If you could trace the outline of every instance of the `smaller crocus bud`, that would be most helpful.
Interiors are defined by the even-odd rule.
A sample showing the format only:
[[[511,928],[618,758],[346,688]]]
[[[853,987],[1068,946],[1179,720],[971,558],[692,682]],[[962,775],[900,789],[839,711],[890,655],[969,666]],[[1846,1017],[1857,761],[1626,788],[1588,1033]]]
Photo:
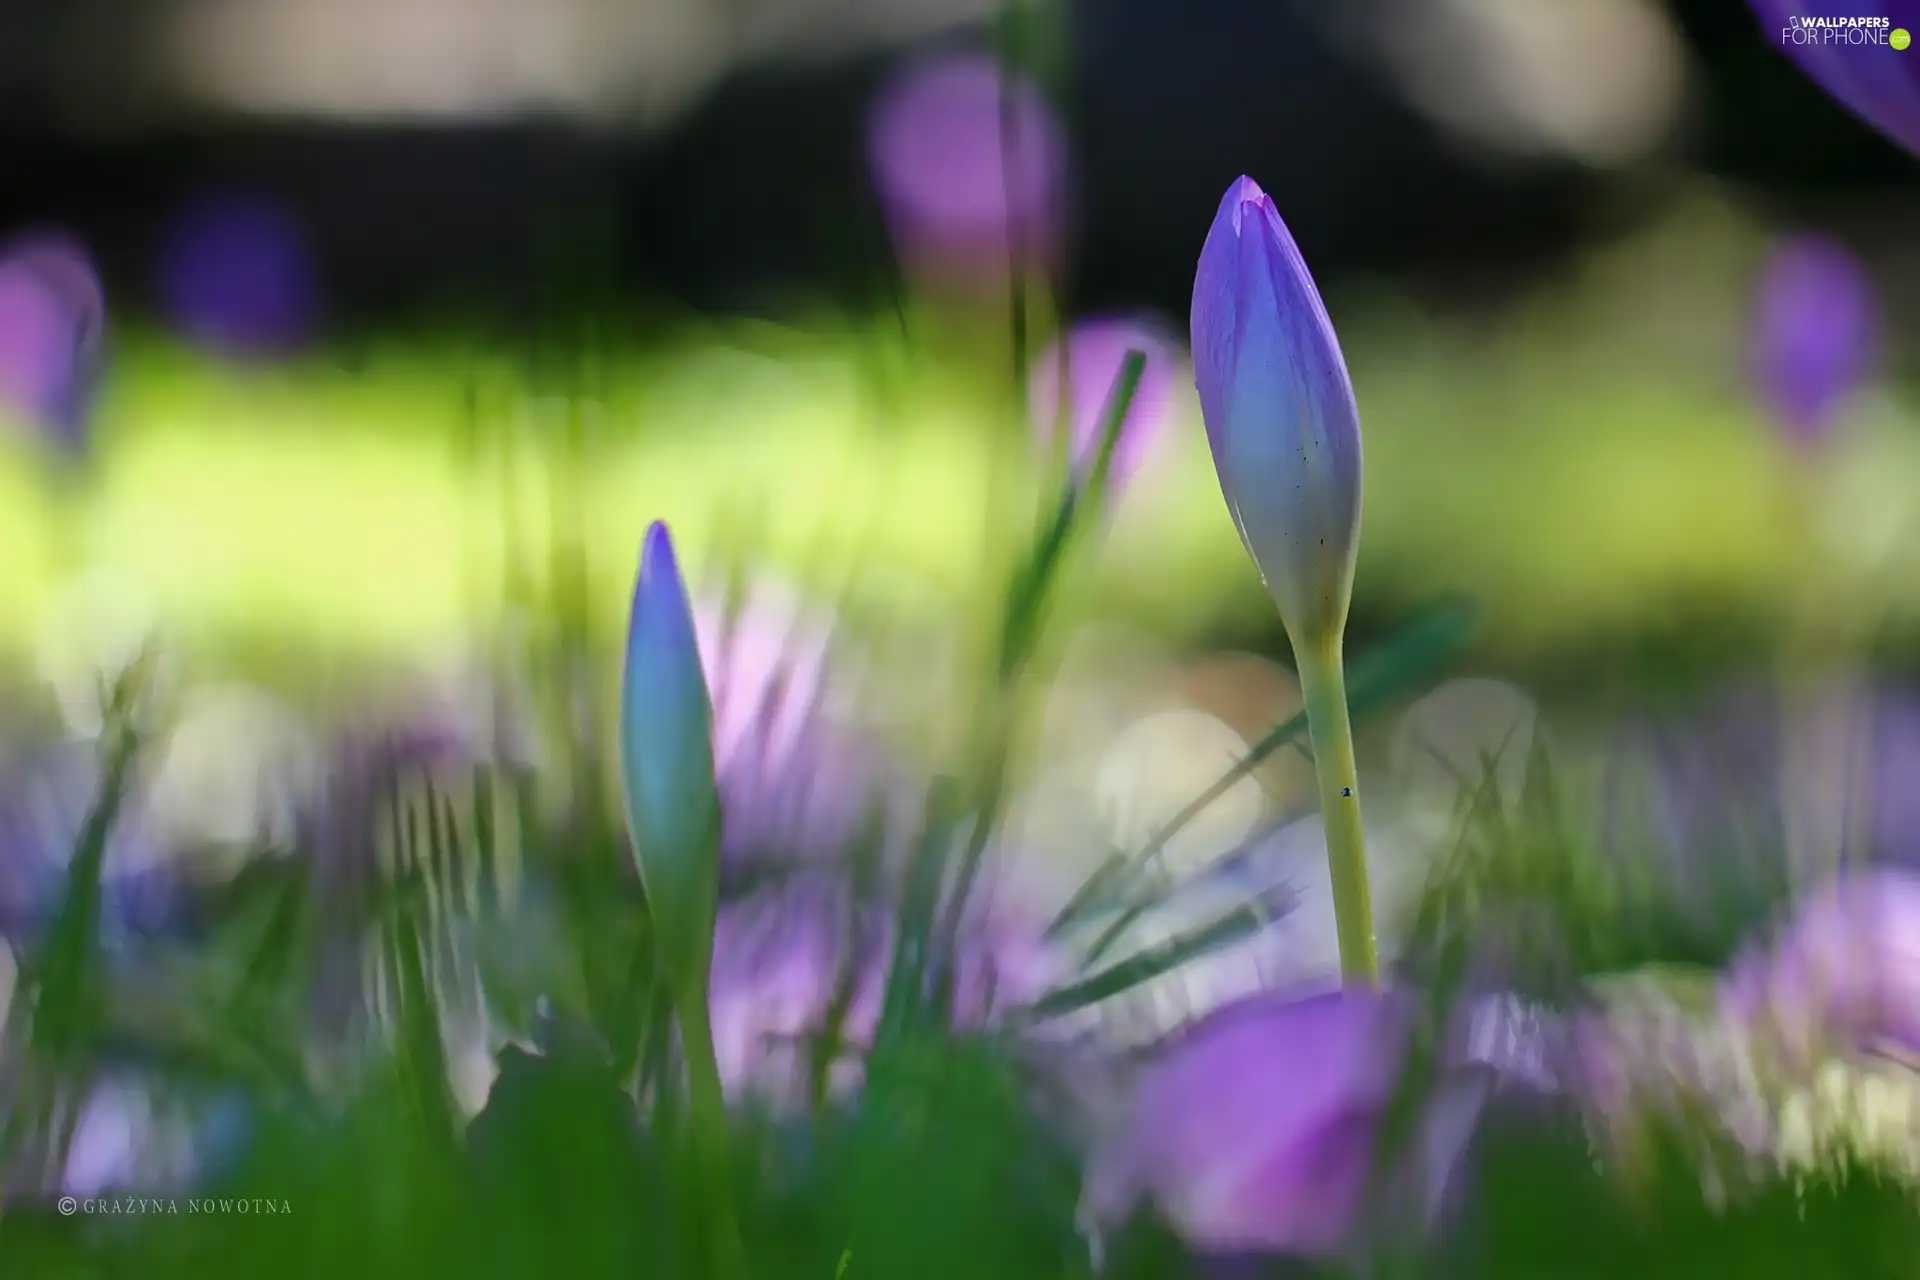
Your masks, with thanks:
[[[1910,152],[1920,155],[1920,65],[1897,38],[1909,26],[1920,29],[1920,13],[1899,0],[1750,0],[1766,42],[1780,49],[1808,76],[1855,115]],[[1884,28],[1863,27],[1859,20],[1876,18],[1888,23]]]
[[[1146,357],[1140,380],[1119,427],[1111,465],[1112,484],[1121,486],[1139,468],[1162,437],[1171,418],[1176,354],[1168,340],[1151,326],[1113,317],[1080,322],[1036,360],[1029,382],[1032,418],[1041,442],[1052,442],[1060,423],[1067,426],[1072,469],[1084,477],[1094,465],[1109,404],[1129,351],[1139,351]],[[1065,395],[1062,391],[1062,363],[1066,366]]]
[[[0,249],[0,398],[14,415],[45,432],[61,453],[74,455],[83,449],[86,423],[102,350],[105,319],[104,294],[93,261],[81,243],[60,232],[22,234]]]
[[[711,954],[718,893],[719,802],[714,775],[710,702],[700,660],[689,598],[665,523],[655,522],[646,533],[631,611],[622,690],[620,740],[627,816],[635,860],[649,901],[657,942],[671,982],[697,990],[704,985]]]
[[[1846,398],[1856,391],[1871,362],[1878,326],[1874,289],[1858,261],[1845,246],[1827,237],[1810,235],[1790,239],[1777,248],[1763,270],[1755,317],[1754,374],[1786,436],[1796,444],[1811,446],[1824,440]]]
[[[1360,530],[1362,455],[1358,412],[1339,344],[1312,277],[1271,199],[1251,178],[1241,177],[1222,200],[1200,257],[1191,310],[1191,345],[1201,406],[1221,488],[1244,544],[1273,596],[1295,648],[1325,646],[1340,637],[1347,618]]]

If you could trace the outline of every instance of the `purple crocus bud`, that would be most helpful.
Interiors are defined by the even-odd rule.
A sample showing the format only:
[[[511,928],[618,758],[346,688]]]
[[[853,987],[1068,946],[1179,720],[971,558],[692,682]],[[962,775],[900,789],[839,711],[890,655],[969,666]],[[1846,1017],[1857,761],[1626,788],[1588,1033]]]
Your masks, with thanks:
[[[1172,415],[1176,354],[1170,342],[1155,327],[1112,317],[1080,322],[1065,337],[1066,395],[1062,397],[1062,343],[1058,340],[1035,362],[1030,380],[1030,409],[1041,441],[1050,444],[1060,423],[1068,425],[1071,463],[1076,474],[1084,476],[1094,464],[1108,407],[1128,351],[1140,351],[1146,359],[1141,377],[1116,437],[1111,466],[1112,482],[1118,487],[1133,475],[1164,434]]]
[[[62,453],[76,454],[84,445],[84,431],[101,355],[105,321],[104,295],[94,263],[82,244],[62,232],[36,232],[19,236],[0,249],[0,401],[23,420],[46,431]]]
[[[1382,1124],[1399,1088],[1412,1030],[1413,1007],[1402,997],[1359,989],[1308,997],[1264,996],[1231,1005],[1199,1023],[1143,1071],[1125,1122],[1095,1155],[1087,1180],[1082,1215],[1095,1222],[1118,1223],[1148,1198],[1196,1248],[1212,1253],[1261,1252],[1313,1256],[1337,1253],[1349,1243],[1374,1176]],[[1419,1155],[1418,1179],[1430,1208],[1436,1206],[1473,1130],[1450,1111],[1415,1148]]]
[[[300,345],[311,332],[318,308],[318,287],[304,229],[286,209],[266,197],[241,192],[200,198],[179,211],[164,236],[157,265],[158,293],[173,322],[194,340],[223,353],[246,355],[280,352]]]
[[[1807,235],[1786,241],[1774,251],[1763,272],[1755,318],[1754,345],[1755,376],[1788,438],[1803,447],[1822,442],[1846,398],[1856,391],[1871,361],[1879,321],[1874,291],[1861,266],[1845,246],[1825,236]]]
[[[883,213],[901,259],[911,269],[946,284],[971,288],[999,288],[1017,263],[1023,270],[1053,266],[1064,238],[1068,144],[1064,130],[1038,86],[1020,76],[1002,82],[1006,74],[991,57],[948,54],[907,67],[884,87],[872,106],[867,139],[871,167]]]
[[[1349,607],[1360,529],[1362,454],[1358,411],[1336,336],[1312,277],[1272,201],[1253,179],[1242,176],[1224,196],[1200,257],[1191,310],[1192,351],[1201,406],[1221,488],[1242,540],[1272,595],[1295,648],[1324,648],[1342,635]]]
[[[1730,1012],[1768,1031],[1796,1065],[1810,1067],[1824,1057],[1887,1049],[1908,1060],[1920,1053],[1920,874],[1905,870],[1878,870],[1847,876],[1806,901],[1772,948],[1747,956],[1723,984],[1723,1000]]]
[[[689,598],[666,524],[655,521],[646,533],[632,602],[621,697],[620,740],[627,819],[635,860],[647,895],[657,943],[669,981],[695,991],[708,975],[717,907],[720,804],[715,782],[711,706],[702,669]]]
[[[1920,64],[1906,47],[1914,30],[1920,30],[1920,9],[1910,0],[1751,0],[1765,40],[1780,48],[1812,79],[1848,109],[1908,151],[1920,155]]]

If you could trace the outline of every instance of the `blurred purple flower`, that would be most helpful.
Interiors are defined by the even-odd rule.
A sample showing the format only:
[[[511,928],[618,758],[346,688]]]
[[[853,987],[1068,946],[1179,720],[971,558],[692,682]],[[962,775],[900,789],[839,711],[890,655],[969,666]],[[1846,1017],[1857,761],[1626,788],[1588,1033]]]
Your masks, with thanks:
[[[182,1108],[159,1105],[152,1091],[130,1076],[118,1075],[101,1079],[88,1094],[74,1132],[59,1186],[63,1194],[85,1198],[124,1192],[175,1192],[188,1190],[199,1170],[194,1123]]]
[[[1798,445],[1815,445],[1824,439],[1843,401],[1857,390],[1872,360],[1879,321],[1874,290],[1861,265],[1844,245],[1825,236],[1806,235],[1787,240],[1774,251],[1762,274],[1753,334],[1755,376],[1787,436]]]
[[[1613,861],[1628,864],[1637,882],[1657,887],[1667,903],[1696,924],[1709,925],[1716,913],[1731,907],[1751,907],[1784,884],[1788,871],[1780,790],[1782,752],[1778,698],[1765,689],[1737,687],[1681,714],[1663,714],[1620,727],[1606,753],[1597,798],[1600,845]]]
[[[1555,1073],[1583,1111],[1603,1153],[1630,1177],[1642,1173],[1648,1138],[1655,1134],[1687,1144],[1710,1187],[1757,1170],[1773,1148],[1775,1109],[1761,1085],[1748,1020],[1738,1017],[1726,1002],[1712,999],[1712,978],[1705,979],[1705,999],[1699,998],[1702,979],[1651,970],[1608,980],[1596,990],[1597,1000],[1567,1015],[1553,1040]]]
[[[1800,69],[1848,109],[1908,151],[1920,154],[1920,65],[1913,50],[1899,50],[1884,42],[1895,28],[1920,32],[1920,8],[1910,0],[1751,0],[1765,40],[1783,51]],[[1881,19],[1887,24],[1876,31],[1848,25],[1852,19]],[[1830,28],[1813,27],[1809,20],[1840,20]]]
[[[495,787],[503,791],[523,774],[532,753],[524,722],[516,717],[503,727],[474,724],[466,699],[435,694],[401,701],[404,711],[387,713],[387,722],[341,726],[327,744],[320,777],[308,788],[295,820],[299,846],[312,851],[311,896],[317,918],[315,976],[311,997],[327,1052],[354,1052],[353,1036],[380,1029],[382,1012],[393,1005],[381,964],[370,961],[369,930],[385,877],[404,865],[439,876],[478,874],[478,885],[439,883],[445,901],[459,901],[472,891],[488,911],[516,910],[524,904],[518,895],[508,899],[501,866],[470,866],[460,858],[443,867],[419,867],[425,851],[396,847],[404,830],[418,842],[443,821],[453,820],[456,837],[469,835],[481,818],[471,784],[479,769],[493,771]],[[431,958],[449,975],[453,1002],[484,1013],[469,917],[439,913]],[[535,935],[524,928],[515,935],[514,963],[531,966],[543,961],[529,941]]]
[[[1363,989],[1299,998],[1267,995],[1229,1006],[1197,1024],[1143,1071],[1125,1122],[1092,1160],[1082,1214],[1094,1223],[1117,1224],[1148,1198],[1194,1246],[1216,1254],[1256,1251],[1306,1256],[1336,1254],[1349,1244],[1374,1178],[1383,1122],[1400,1086],[1413,1030],[1413,1007],[1404,998]],[[1428,1214],[1439,1208],[1472,1133],[1485,1090],[1471,1089],[1454,1094],[1444,1087],[1435,1096],[1407,1173]]]
[[[709,998],[716,1056],[726,1097],[752,1098],[780,1107],[803,1104],[808,1066],[821,1038],[837,1031],[839,1039],[827,1082],[836,1096],[856,1088],[861,1077],[859,1054],[870,1042],[879,1017],[884,976],[879,967],[880,945],[872,922],[849,910],[841,894],[816,883],[802,883],[776,895],[764,895],[722,908],[717,922]],[[839,1027],[830,1026],[838,997],[844,1003]]]
[[[1877,862],[1895,862],[1908,867],[1920,867],[1920,700],[1909,690],[1888,689],[1880,693],[1873,710],[1872,756],[1867,765],[1868,806],[1867,855]]]
[[[1117,486],[1126,483],[1166,433],[1172,415],[1176,353],[1168,338],[1155,327],[1119,318],[1101,318],[1076,323],[1065,339],[1068,395],[1063,405],[1061,387],[1061,344],[1058,340],[1035,362],[1030,379],[1030,408],[1040,440],[1050,444],[1061,421],[1068,423],[1072,466],[1079,475],[1088,472],[1094,463],[1106,412],[1127,352],[1137,349],[1146,357],[1142,375],[1116,438],[1111,467],[1112,482]]]
[[[1731,1014],[1769,1033],[1795,1066],[1811,1067],[1825,1057],[1888,1049],[1907,1061],[1920,1054],[1920,873],[1903,870],[1877,870],[1848,875],[1806,901],[1772,945],[1747,954],[1721,984],[1723,1004]]]
[[[16,938],[34,936],[49,923],[66,895],[69,869],[90,816],[101,800],[103,773],[96,743],[75,741],[32,748],[0,770],[0,932]],[[110,944],[130,935],[163,929],[177,917],[184,888],[179,868],[168,864],[152,839],[137,783],[121,797],[102,863],[100,908],[103,937]]]
[[[758,894],[722,907],[716,928],[710,995],[715,1048],[727,1097],[750,1097],[778,1107],[801,1105],[810,1060],[840,1009],[836,1056],[827,1081],[838,1096],[856,1089],[863,1078],[862,1059],[876,1033],[893,953],[893,919],[887,910],[854,905],[836,872],[794,878],[778,890]],[[1007,1013],[1048,990],[1065,975],[1035,928],[1027,929],[1012,915],[982,910],[970,912],[958,942],[953,1019],[959,1029],[980,1029],[998,1025]]]
[[[1003,102],[1002,68],[987,56],[947,55],[915,63],[899,72],[882,90],[872,106],[867,138],[870,165],[885,219],[902,262],[948,283],[986,289],[1004,283],[1016,257],[1022,269],[1054,266],[1066,232],[1068,140],[1063,127],[1038,86],[1019,76],[1007,83]]]
[[[62,452],[73,455],[84,447],[84,434],[102,350],[105,322],[105,300],[98,273],[88,252],[76,239],[60,232],[37,232],[20,235],[0,248],[0,401],[30,424],[45,429]]]
[[[297,219],[280,204],[262,195],[228,192],[199,199],[180,209],[164,235],[157,263],[159,298],[175,324],[193,339],[223,353],[246,355],[278,353],[298,346],[310,335],[318,315],[318,286],[306,234]]]

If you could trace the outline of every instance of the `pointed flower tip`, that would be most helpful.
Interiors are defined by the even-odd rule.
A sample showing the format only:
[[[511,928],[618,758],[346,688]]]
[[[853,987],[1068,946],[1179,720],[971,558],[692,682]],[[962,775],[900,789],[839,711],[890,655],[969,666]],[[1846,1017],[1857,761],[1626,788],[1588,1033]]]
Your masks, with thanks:
[[[1273,202],[1258,182],[1249,176],[1242,175],[1231,186],[1223,201],[1223,211],[1230,211],[1235,234],[1242,233],[1243,222],[1248,206],[1253,206],[1263,212],[1273,209]]]
[[[687,613],[692,608],[669,528],[665,522],[657,520],[651,523],[643,539],[635,592],[635,610],[647,604],[672,608],[679,613]]]
[[[1202,248],[1195,277],[1190,328],[1196,386],[1222,491],[1243,540],[1297,643],[1323,644],[1344,629],[1358,543],[1362,462],[1358,412],[1338,342],[1310,271],[1269,196],[1248,176],[1231,185]]]
[[[642,574],[646,574],[649,569],[657,570],[663,567],[670,571],[677,571],[670,530],[664,521],[656,520],[651,522],[643,538],[641,557]]]

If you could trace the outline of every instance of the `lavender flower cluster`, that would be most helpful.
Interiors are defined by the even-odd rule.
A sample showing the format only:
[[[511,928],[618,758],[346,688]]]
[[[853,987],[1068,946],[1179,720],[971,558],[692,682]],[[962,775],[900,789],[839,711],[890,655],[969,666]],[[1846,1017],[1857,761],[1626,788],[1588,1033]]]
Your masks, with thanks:
[[[1362,450],[1358,407],[1329,313],[1273,198],[1244,176],[1227,191],[1200,252],[1190,320],[1192,371],[1224,503],[1295,647],[1319,807],[1198,851],[1165,900],[1079,903],[1056,867],[1077,851],[1027,848],[1003,831],[982,842],[987,872],[968,883],[951,873],[973,832],[935,832],[934,915],[956,921],[943,1009],[953,1030],[1009,1036],[1067,1075],[1079,1095],[1084,1225],[1096,1245],[1148,1206],[1202,1254],[1351,1255],[1383,1219],[1438,1227],[1471,1191],[1475,1134],[1494,1107],[1560,1105],[1584,1118],[1601,1162],[1629,1177],[1656,1127],[1689,1134],[1709,1194],[1730,1197],[1769,1178],[1821,1176],[1844,1157],[1920,1175],[1920,876],[1896,867],[1794,868],[1802,894],[1775,935],[1752,942],[1721,972],[1639,971],[1584,983],[1554,1008],[1505,984],[1497,954],[1455,1001],[1437,1000],[1398,915],[1460,829],[1426,769],[1434,720],[1409,719],[1397,779],[1364,832],[1341,655],[1361,529]],[[848,675],[837,633],[771,585],[732,602],[690,591],[669,531],[654,523],[642,548],[623,655],[617,765],[628,854],[640,880],[694,1106],[804,1112],[812,1049],[831,1037],[826,1092],[857,1100],[905,952],[926,945],[902,911],[930,842],[916,807],[927,781],[833,690]],[[365,917],[345,908],[397,868],[387,826],[434,821],[476,770],[509,781],[540,758],[469,727],[465,708],[437,708],[386,734],[350,725],[330,748],[288,714],[226,724],[210,753],[255,767],[209,803],[206,772],[164,750],[126,786],[99,865],[98,935],[109,958],[192,933],[196,908],[236,873],[221,847],[304,851],[333,931],[321,986],[371,1044],[395,1035]],[[947,64],[889,92],[871,140],[902,250],[949,274],[957,262],[1053,253],[1062,237],[1055,129],[1031,85],[1003,97],[990,67]],[[29,743],[5,756],[0,808],[0,928],[10,960],[0,1088],[17,1089],[45,970],[27,966],[67,908],[118,740],[99,735]],[[1112,429],[1110,485],[1142,475],[1171,419],[1178,344],[1158,328],[1104,318],[1073,327],[1035,367],[1033,413],[1039,439],[1066,427],[1078,485]],[[535,987],[563,980],[542,969],[546,885],[432,871],[433,912],[454,920],[425,946],[455,1096],[469,1115],[484,1105],[494,1053],[522,1035],[484,960],[486,933],[511,935]],[[1800,242],[1770,267],[1758,318],[1763,378],[1790,439],[1816,438],[1862,377],[1873,312],[1858,266],[1827,242]],[[0,394],[67,442],[78,428],[100,338],[100,288],[77,247],[34,240],[0,259]],[[15,1177],[75,1194],[191,1182],[215,1156],[212,1120],[181,1121],[123,1071],[100,1068],[77,1089],[80,1121]],[[1253,936],[1196,959],[1195,973],[1227,957],[1242,967],[1143,1032],[1109,1000],[1062,1001],[1112,940],[1190,920],[1194,899],[1263,903]],[[1677,770],[1665,832],[1686,854],[1715,795]],[[933,112],[965,164],[929,177],[913,117]],[[1452,754],[1470,773],[1511,745],[1514,722]],[[453,827],[490,824],[499,797],[467,791]],[[858,886],[839,856],[869,841],[872,883]],[[1893,99],[1885,85],[1840,95],[1870,117]],[[955,175],[999,194],[981,202],[954,191]],[[737,871],[780,871],[736,894]],[[981,127],[1010,103],[1012,130]],[[490,682],[474,702],[509,706]],[[1524,782],[1490,768],[1509,798]],[[1899,778],[1878,812],[1898,814]],[[276,335],[298,327],[269,306]],[[1395,1124],[1412,1087],[1414,1121]]]

